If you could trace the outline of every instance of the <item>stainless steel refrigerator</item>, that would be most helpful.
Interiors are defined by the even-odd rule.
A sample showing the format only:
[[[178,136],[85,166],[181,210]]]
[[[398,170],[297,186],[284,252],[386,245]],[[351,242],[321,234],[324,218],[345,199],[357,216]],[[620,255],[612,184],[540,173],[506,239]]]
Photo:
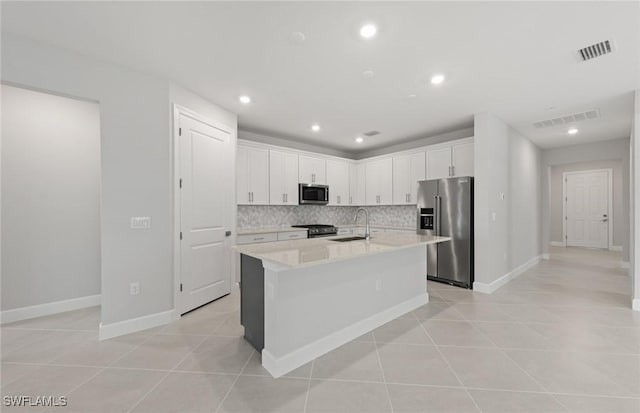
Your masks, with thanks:
[[[418,182],[417,214],[418,214],[417,230],[419,234],[447,236],[453,240],[427,246],[427,279],[448,283],[466,288],[472,288],[474,277],[473,224],[473,177],[459,177]]]

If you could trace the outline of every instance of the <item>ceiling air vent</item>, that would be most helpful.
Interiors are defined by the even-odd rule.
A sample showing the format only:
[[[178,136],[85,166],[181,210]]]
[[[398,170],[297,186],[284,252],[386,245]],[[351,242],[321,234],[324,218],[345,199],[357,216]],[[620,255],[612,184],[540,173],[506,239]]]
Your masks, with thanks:
[[[572,124],[583,121],[595,119],[599,118],[600,114],[598,109],[593,109],[588,111],[570,114],[556,117],[549,119],[532,122],[532,126],[539,129],[544,128],[558,126],[562,126]]]
[[[370,137],[380,134],[382,132],[375,130],[371,130],[373,131],[369,131],[362,134],[365,136]]]
[[[579,48],[578,53],[583,62],[595,58],[614,52],[614,44],[612,40],[606,40],[580,49]]]

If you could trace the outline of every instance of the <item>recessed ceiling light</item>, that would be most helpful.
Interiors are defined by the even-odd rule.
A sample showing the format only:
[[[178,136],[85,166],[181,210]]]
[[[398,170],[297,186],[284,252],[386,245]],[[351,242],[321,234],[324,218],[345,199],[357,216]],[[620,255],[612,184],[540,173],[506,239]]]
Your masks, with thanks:
[[[318,124],[314,124],[311,126],[311,130],[314,132],[319,132],[320,130],[320,126]]]
[[[363,38],[367,39],[371,38],[375,36],[377,32],[377,28],[375,25],[371,24],[364,24],[360,29],[360,34]]]
[[[414,99],[418,96],[415,94],[410,94],[406,97],[409,99]]]
[[[356,143],[362,143],[364,139],[361,137],[357,137],[355,140]]]
[[[374,77],[375,76],[375,72],[371,70],[364,70],[362,74],[363,78],[369,79]]]
[[[243,95],[239,97],[239,101],[243,104],[249,104],[251,102],[251,98],[249,96]]]
[[[301,43],[305,41],[306,39],[306,37],[304,33],[300,32],[292,32],[291,35],[291,39],[296,42],[299,43]]]
[[[440,84],[445,80],[445,76],[442,74],[437,74],[431,77],[431,83],[435,85]]]
[[[580,131],[576,128],[572,128],[567,131],[568,134],[573,135],[577,134]]]

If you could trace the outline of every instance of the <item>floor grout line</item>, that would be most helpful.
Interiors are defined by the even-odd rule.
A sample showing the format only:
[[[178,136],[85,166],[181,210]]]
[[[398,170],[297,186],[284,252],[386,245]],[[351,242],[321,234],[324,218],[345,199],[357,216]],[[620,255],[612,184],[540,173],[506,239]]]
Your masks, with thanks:
[[[307,389],[303,411],[303,413],[306,413],[309,397],[312,379],[313,375],[313,371],[316,359],[312,359],[311,364],[310,371],[308,380]]]
[[[394,413],[394,409],[390,394],[389,388],[387,382],[386,376],[381,359],[379,348],[375,333],[375,330],[372,330],[371,333],[374,339],[374,346],[376,353],[378,362],[381,372],[385,389],[386,390],[387,400],[389,404],[392,413]],[[415,316],[412,311],[413,316]]]
[[[420,324],[424,332],[433,344],[436,350],[440,356],[444,361],[459,383],[465,390],[465,392],[477,408],[479,412],[483,412],[482,410],[467,388],[466,389],[465,385],[453,368],[447,359],[438,347],[434,340],[429,333],[423,323]]]
[[[235,386],[237,382],[244,372],[251,359],[253,356],[253,354],[257,352],[254,348],[247,359],[244,364],[238,375],[234,380],[233,382],[224,396],[221,400],[214,413],[218,413],[224,403],[231,392]]]
[[[195,352],[197,348],[199,348],[206,339],[203,339],[199,344],[189,351],[175,364],[173,368],[164,374],[164,376],[153,386],[135,403],[133,405],[127,412],[128,413],[132,412],[137,406],[145,400],[147,396],[151,394],[174,370],[178,366],[184,361],[185,361],[188,356]]]

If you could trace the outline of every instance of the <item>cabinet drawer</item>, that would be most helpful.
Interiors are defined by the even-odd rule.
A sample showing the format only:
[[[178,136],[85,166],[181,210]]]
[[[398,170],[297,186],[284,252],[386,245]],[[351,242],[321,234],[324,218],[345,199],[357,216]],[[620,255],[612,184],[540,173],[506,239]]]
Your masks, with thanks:
[[[264,233],[262,234],[251,234],[241,235],[237,236],[236,244],[239,245],[277,241],[278,239],[278,233]]]
[[[290,232],[281,232],[277,234],[277,240],[279,241],[297,239],[306,239],[307,237],[307,232],[305,231],[294,231]]]

